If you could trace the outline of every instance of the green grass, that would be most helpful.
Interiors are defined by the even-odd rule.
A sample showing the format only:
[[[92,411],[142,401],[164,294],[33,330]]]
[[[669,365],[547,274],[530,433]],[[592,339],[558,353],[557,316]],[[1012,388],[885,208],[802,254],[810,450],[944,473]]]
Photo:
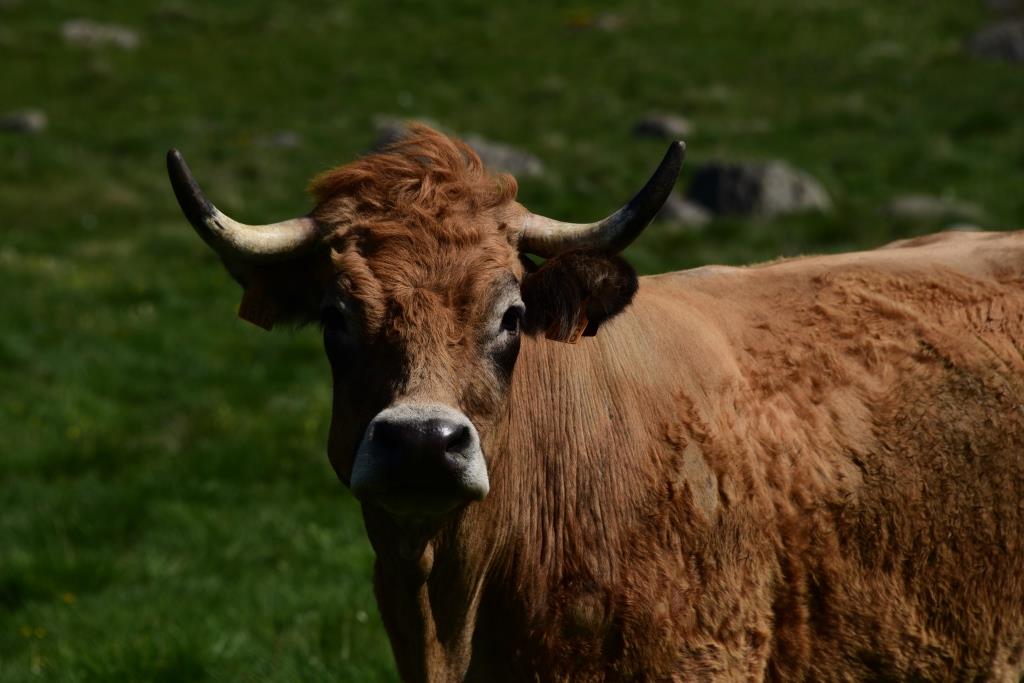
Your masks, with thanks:
[[[894,224],[878,210],[893,195],[910,192],[946,194],[984,206],[988,227],[1007,228],[1024,224],[1024,69],[968,57],[962,39],[986,20],[981,2],[848,0],[647,0],[627,4],[361,1],[354,2],[7,0],[0,2],[0,110],[40,106],[51,118],[41,136],[0,135],[0,681],[390,681],[396,678],[370,588],[372,557],[355,503],[335,479],[324,454],[330,395],[327,367],[314,331],[264,333],[233,318],[239,292],[180,216],[162,170],[166,148],[179,146],[216,202],[243,220],[271,221],[307,210],[303,189],[311,175],[366,150],[376,114],[430,117],[457,131],[476,132],[524,147],[546,160],[548,176],[522,183],[521,199],[537,211],[572,220],[600,217],[636,189],[660,157],[664,144],[630,136],[632,120],[651,109],[681,112],[696,121],[687,167],[712,157],[783,158],[821,178],[837,204],[833,213],[763,221],[719,221],[697,236],[653,228],[628,253],[646,273],[710,263],[743,263],[788,254],[866,247],[943,227],[942,223]],[[79,16],[127,24],[143,34],[138,51],[74,48],[60,41],[60,22]],[[573,29],[570,25],[611,8],[626,21],[616,32]],[[301,147],[269,149],[258,141],[283,128],[302,134]]]

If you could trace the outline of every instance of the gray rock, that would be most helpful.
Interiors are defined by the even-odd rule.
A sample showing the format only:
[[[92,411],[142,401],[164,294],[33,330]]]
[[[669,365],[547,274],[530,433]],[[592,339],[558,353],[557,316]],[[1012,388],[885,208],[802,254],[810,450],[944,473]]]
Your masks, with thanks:
[[[112,46],[127,50],[137,49],[140,40],[139,35],[136,31],[120,25],[99,23],[88,19],[79,18],[66,21],[62,24],[61,31],[65,43],[72,45],[96,48],[97,47]]]
[[[705,208],[682,197],[677,194],[673,193],[669,197],[656,217],[656,221],[680,228],[691,230],[700,230],[712,221],[712,216]]]
[[[475,134],[463,138],[477,153],[486,166],[494,170],[503,171],[510,173],[518,177],[539,177],[543,175],[545,170],[543,162],[537,157],[527,152],[503,143],[492,141]]]
[[[257,138],[256,143],[260,147],[284,149],[293,149],[302,146],[303,142],[303,138],[298,132],[291,130],[280,130],[271,134],[262,136]]]
[[[614,32],[623,28],[626,24],[626,20],[624,16],[620,14],[612,12],[600,12],[595,17],[593,23],[593,27],[598,30],[608,32]]]
[[[406,127],[406,122],[401,119],[385,116],[379,116],[374,118],[374,139],[370,146],[370,152],[378,151],[391,144],[401,139],[405,133]]]
[[[538,177],[544,174],[545,169],[542,161],[536,156],[506,144],[490,140],[475,134],[461,136],[456,135],[474,149],[486,166],[493,170],[509,172],[518,177]],[[376,151],[403,138],[412,123],[422,123],[444,132],[450,133],[434,121],[425,118],[415,119],[405,119],[388,116],[377,116],[374,121],[376,130],[376,137],[370,151]]]
[[[678,115],[659,113],[650,113],[636,121],[633,127],[633,134],[640,137],[650,137],[669,140],[677,140],[685,138],[693,133],[693,123],[688,119]]]
[[[427,118],[404,118],[385,115],[374,116],[375,139],[371,145],[370,151],[378,151],[391,144],[400,140],[405,136],[410,125],[418,122],[439,130],[442,128],[434,121]]]
[[[976,56],[988,59],[994,59],[1017,63],[1024,63],[1024,20],[1008,20],[995,23],[985,27],[976,32],[968,41],[968,49]]]
[[[989,10],[998,13],[1012,13],[1020,11],[1024,11],[1024,2],[1021,0],[986,0],[986,4]]]
[[[42,132],[47,128],[48,122],[47,115],[43,111],[36,109],[24,109],[26,110],[11,111],[0,116],[0,130],[19,133],[37,134]]]
[[[940,220],[973,221],[981,219],[984,215],[983,210],[977,205],[950,198],[921,194],[910,194],[894,197],[883,209],[884,213],[893,218],[912,221],[929,221]]]
[[[696,170],[688,192],[688,198],[715,214],[768,217],[785,214],[808,211],[825,211],[831,208],[831,200],[821,184],[805,172],[793,168],[784,161],[754,162],[749,163],[714,161],[705,164]]]
[[[569,27],[574,29],[589,30],[594,30],[611,33],[621,30],[626,25],[626,20],[623,15],[613,12],[606,11],[595,13],[588,11],[581,11],[571,15],[566,22]]]

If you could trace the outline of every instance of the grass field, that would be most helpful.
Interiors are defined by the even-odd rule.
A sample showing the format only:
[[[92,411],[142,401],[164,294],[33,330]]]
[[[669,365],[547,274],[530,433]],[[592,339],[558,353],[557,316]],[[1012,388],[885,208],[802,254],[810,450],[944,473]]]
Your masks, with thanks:
[[[974,59],[962,48],[965,37],[989,19],[981,1],[791,0],[644,0],[632,3],[356,2],[2,0],[0,4],[0,111],[33,106],[46,111],[50,127],[39,135],[0,134],[0,681],[393,681],[396,677],[370,588],[372,557],[356,506],[330,470],[324,454],[330,395],[327,367],[314,330],[265,334],[233,317],[240,293],[181,217],[165,179],[163,155],[179,146],[216,202],[240,219],[264,223],[306,211],[307,178],[368,148],[374,115],[427,116],[456,131],[475,132],[525,148],[545,159],[546,176],[521,182],[521,199],[537,211],[571,220],[598,218],[635,190],[660,158],[664,143],[632,137],[631,122],[651,109],[686,114],[698,127],[689,142],[689,167],[709,158],[784,158],[822,179],[836,205],[832,213],[762,221],[717,221],[700,235],[652,228],[628,253],[645,272],[867,246],[944,227],[941,222],[895,223],[879,210],[893,195],[920,192],[951,196],[983,206],[987,227],[1024,225],[1024,67]],[[136,50],[65,45],[60,24],[76,16],[123,24],[141,35]],[[585,26],[604,11],[616,12],[622,25],[608,31]],[[266,144],[281,129],[299,134],[298,146]]]

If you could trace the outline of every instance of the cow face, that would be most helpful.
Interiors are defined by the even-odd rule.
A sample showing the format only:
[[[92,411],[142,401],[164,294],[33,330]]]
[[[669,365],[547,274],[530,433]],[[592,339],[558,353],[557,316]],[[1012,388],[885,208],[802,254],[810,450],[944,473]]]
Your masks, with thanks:
[[[626,307],[636,289],[636,274],[625,261],[614,255],[572,252],[551,259],[539,269],[520,257],[509,239],[500,214],[479,213],[443,229],[456,232],[464,243],[457,248],[437,236],[438,225],[427,228],[432,236],[414,241],[381,236],[396,224],[350,230],[333,249],[334,278],[324,298],[321,315],[325,348],[334,374],[334,407],[328,454],[339,476],[361,500],[371,502],[397,516],[437,516],[485,496],[489,489],[486,449],[503,417],[523,334],[531,334],[564,341],[582,333],[594,335],[602,323]]]
[[[420,222],[414,239],[407,239],[409,222],[382,215],[378,224],[363,215],[361,226],[349,231],[331,247],[335,278],[325,292],[321,316],[325,348],[334,377],[334,405],[328,450],[332,465],[356,496],[397,516],[438,516],[469,501],[483,499],[490,487],[483,445],[502,415],[519,349],[526,309],[520,291],[525,271],[499,217],[489,210],[460,218]],[[444,236],[457,236],[458,247]]]
[[[636,291],[636,273],[614,253],[634,239],[662,205],[677,176],[684,148],[675,142],[651,180],[631,202],[610,217],[593,224],[567,224],[533,214],[515,201],[515,180],[488,174],[469,147],[419,126],[408,137],[385,150],[319,176],[311,187],[318,204],[309,216],[272,225],[250,226],[237,223],[217,210],[200,191],[180,156],[173,150],[168,159],[171,181],[181,206],[197,231],[221,256],[232,275],[246,288],[242,313],[268,326],[277,319],[320,323],[334,381],[334,404],[328,454],[337,474],[363,502],[400,520],[438,519],[472,501],[486,497],[490,487],[487,450],[500,433],[523,334],[537,335],[561,342],[595,334],[602,323],[623,309]],[[549,258],[538,269],[524,252]]]

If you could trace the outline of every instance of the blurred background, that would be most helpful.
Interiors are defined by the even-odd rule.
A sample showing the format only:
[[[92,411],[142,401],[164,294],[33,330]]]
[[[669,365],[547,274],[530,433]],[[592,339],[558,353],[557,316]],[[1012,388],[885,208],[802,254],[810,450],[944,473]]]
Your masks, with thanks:
[[[676,198],[627,255],[645,273],[716,263],[742,264],[788,255],[875,247],[897,238],[953,227],[1007,229],[1024,225],[1024,6],[1011,0],[639,0],[631,3],[366,0],[319,2],[140,0],[0,0],[0,491],[0,681],[394,681],[396,677],[371,591],[372,556],[357,507],[331,471],[324,454],[331,396],[327,367],[315,330],[264,332],[235,318],[240,291],[181,217],[165,177],[164,153],[180,147],[213,200],[237,219],[269,223],[310,209],[304,189],[312,175],[368,151],[414,117],[466,138],[492,165],[517,174],[524,204],[565,220],[591,220],[609,213],[641,186],[673,137],[687,140],[689,155]]]

